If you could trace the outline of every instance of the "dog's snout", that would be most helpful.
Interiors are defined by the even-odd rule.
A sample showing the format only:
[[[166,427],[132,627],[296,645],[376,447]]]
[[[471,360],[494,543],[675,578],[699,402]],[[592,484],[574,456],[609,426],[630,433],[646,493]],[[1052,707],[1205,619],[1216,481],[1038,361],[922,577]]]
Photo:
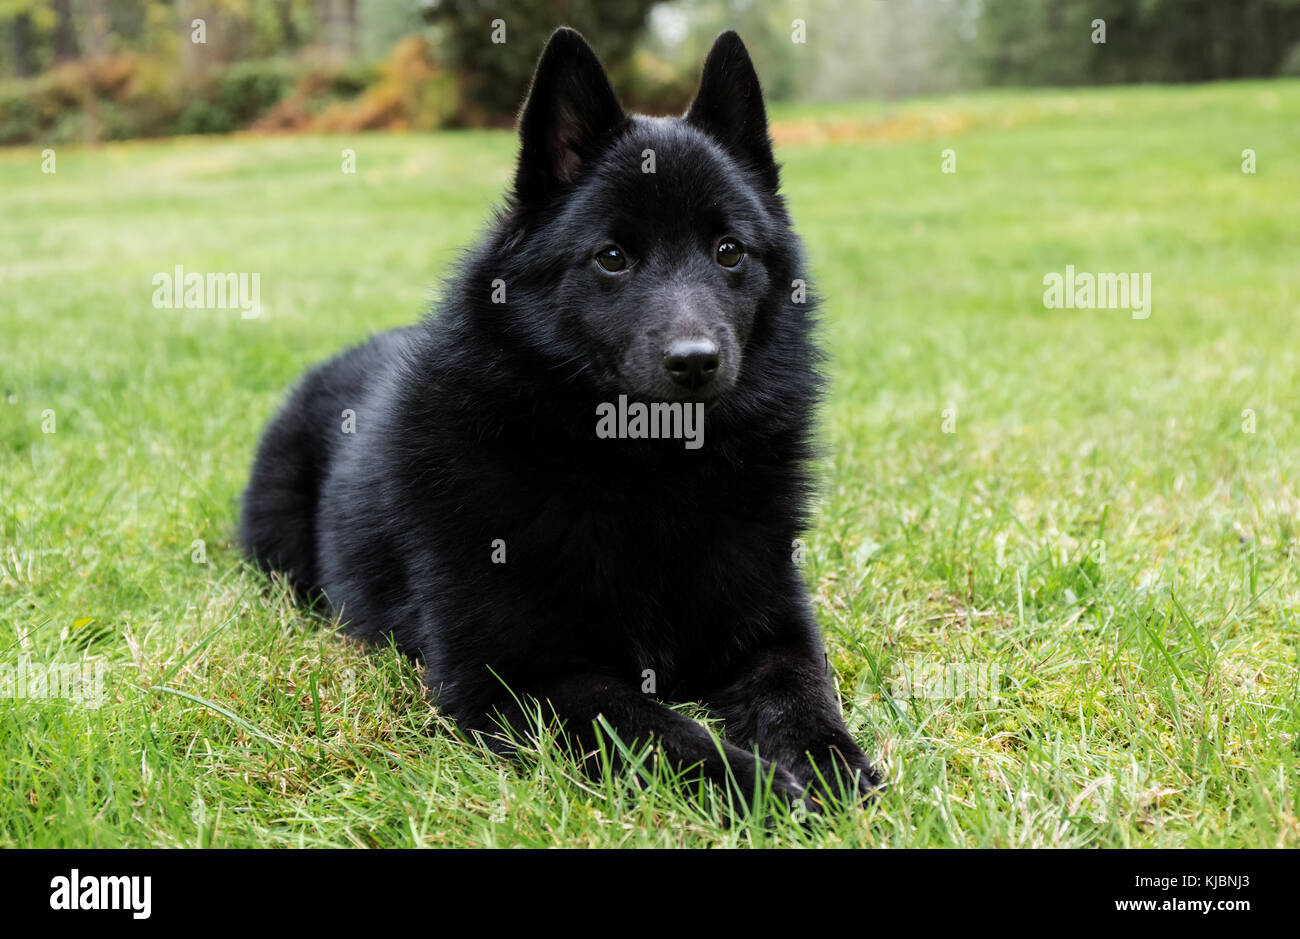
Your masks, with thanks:
[[[672,379],[677,384],[689,387],[700,387],[712,381],[718,370],[720,363],[720,354],[717,344],[708,339],[700,338],[677,340],[672,342],[664,354],[664,368]]]

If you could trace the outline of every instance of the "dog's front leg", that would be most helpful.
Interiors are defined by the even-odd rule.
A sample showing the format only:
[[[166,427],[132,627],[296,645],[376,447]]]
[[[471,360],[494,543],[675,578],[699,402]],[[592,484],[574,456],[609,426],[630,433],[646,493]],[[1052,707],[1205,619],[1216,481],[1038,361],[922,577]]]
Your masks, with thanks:
[[[755,747],[762,756],[791,771],[813,798],[829,796],[834,801],[856,802],[881,787],[881,778],[847,730],[837,704],[828,666],[819,641],[797,639],[763,648],[744,662],[730,681],[707,698],[706,703],[724,720],[726,737],[745,747]]]
[[[480,718],[461,724],[466,731],[481,738],[494,751],[512,756],[518,752],[518,738],[536,723],[537,713],[526,714],[521,700],[531,707],[541,701],[543,722],[556,718],[563,728],[562,738],[590,775],[599,775],[601,761],[595,747],[594,725],[601,717],[626,745],[653,743],[672,766],[689,771],[688,778],[702,778],[727,788],[745,804],[750,806],[764,779],[770,779],[771,791],[791,805],[803,797],[803,787],[792,773],[709,733],[703,725],[667,708],[649,696],[620,681],[598,673],[579,673],[531,686],[526,695],[505,697]]]

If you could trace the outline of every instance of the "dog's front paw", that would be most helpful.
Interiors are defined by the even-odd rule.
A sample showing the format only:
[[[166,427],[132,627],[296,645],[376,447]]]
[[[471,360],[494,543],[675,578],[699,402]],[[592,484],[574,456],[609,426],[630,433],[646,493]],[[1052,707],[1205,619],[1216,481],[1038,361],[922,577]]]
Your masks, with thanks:
[[[793,807],[803,803],[807,795],[806,787],[803,781],[795,774],[778,765],[773,764],[770,768],[772,774],[770,783],[772,795],[788,806]]]
[[[835,806],[857,805],[878,794],[884,785],[883,777],[860,749],[832,746],[806,752],[804,759],[791,768],[795,778],[805,787],[805,797],[810,809],[827,810]]]

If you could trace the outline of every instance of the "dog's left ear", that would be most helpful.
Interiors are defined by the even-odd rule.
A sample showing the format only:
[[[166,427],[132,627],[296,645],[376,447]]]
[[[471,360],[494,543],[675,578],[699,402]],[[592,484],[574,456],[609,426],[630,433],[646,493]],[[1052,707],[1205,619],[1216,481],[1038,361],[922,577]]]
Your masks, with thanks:
[[[773,155],[760,83],[746,48],[736,32],[727,30],[718,37],[706,59],[699,90],[685,116],[685,120],[712,135],[735,156],[755,170],[774,192],[779,184],[778,171]]]
[[[583,163],[593,158],[604,141],[627,119],[592,48],[576,30],[561,27],[552,35],[538,63],[520,122],[521,147],[515,178],[515,194],[524,205],[539,204],[575,180]]]

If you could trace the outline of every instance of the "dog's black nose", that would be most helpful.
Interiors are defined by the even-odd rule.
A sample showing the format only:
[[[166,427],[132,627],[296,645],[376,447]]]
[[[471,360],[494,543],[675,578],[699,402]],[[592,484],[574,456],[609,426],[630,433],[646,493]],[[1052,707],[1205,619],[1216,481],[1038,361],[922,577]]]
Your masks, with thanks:
[[[700,387],[712,381],[718,369],[720,361],[719,350],[715,343],[707,339],[697,338],[673,341],[664,354],[664,368],[676,384],[691,387]]]

